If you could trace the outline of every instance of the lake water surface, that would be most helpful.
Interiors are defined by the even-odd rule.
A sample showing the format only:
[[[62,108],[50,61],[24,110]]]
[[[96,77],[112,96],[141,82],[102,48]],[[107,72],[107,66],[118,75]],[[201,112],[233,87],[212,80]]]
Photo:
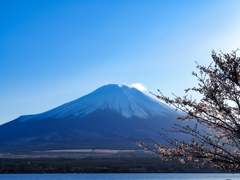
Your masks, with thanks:
[[[135,174],[0,174],[0,180],[119,180],[172,180],[224,180],[228,179],[235,180],[239,180],[240,178],[240,174],[233,174],[213,173],[205,173],[207,174],[199,173],[186,173],[188,174],[180,173],[161,173],[155,174],[151,173],[151,174],[146,173],[142,174],[137,173]]]

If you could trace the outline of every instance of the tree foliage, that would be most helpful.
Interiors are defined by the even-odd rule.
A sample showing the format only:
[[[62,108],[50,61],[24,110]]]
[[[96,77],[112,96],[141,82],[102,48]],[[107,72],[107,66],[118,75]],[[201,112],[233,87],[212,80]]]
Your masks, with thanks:
[[[189,142],[172,140],[165,135],[160,133],[160,135],[171,145],[168,147],[163,145],[151,139],[149,140],[155,145],[156,149],[151,149],[142,142],[137,142],[137,144],[153,151],[159,155],[162,159],[167,161],[177,157],[182,163],[191,161],[200,162],[195,164],[196,167],[203,166],[206,164],[210,164],[215,167],[225,171],[240,172],[240,58],[236,56],[236,51],[226,54],[222,53],[218,54],[214,51],[212,51],[212,56],[213,62],[207,67],[196,64],[200,73],[193,72],[192,75],[196,77],[199,83],[197,87],[189,88],[185,90],[187,95],[190,90],[201,94],[201,99],[198,101],[187,96],[179,97],[175,95],[172,99],[162,94],[160,90],[158,90],[161,95],[154,95],[168,104],[173,106],[177,109],[186,113],[187,116],[177,117],[178,120],[187,121],[195,121],[202,126],[206,126],[209,130],[201,130],[196,126],[192,127],[175,124],[170,131],[183,133],[191,135],[194,138]]]

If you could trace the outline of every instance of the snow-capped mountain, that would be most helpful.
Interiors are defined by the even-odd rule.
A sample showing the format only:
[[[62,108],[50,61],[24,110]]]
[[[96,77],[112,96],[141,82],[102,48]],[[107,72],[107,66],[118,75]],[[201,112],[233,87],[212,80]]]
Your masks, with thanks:
[[[121,145],[122,150],[136,147],[134,142],[128,137],[130,136],[139,140],[146,140],[146,138],[159,138],[158,132],[163,130],[160,128],[170,128],[173,124],[177,122],[176,117],[183,115],[183,113],[175,110],[143,93],[137,89],[126,85],[109,84],[101,87],[91,93],[71,102],[67,103],[48,111],[39,114],[22,116],[14,120],[0,126],[0,143],[4,144],[19,145],[41,144],[46,146],[50,144],[55,147],[62,148],[72,147],[79,148],[114,148]],[[170,133],[169,136],[175,138],[173,133]]]
[[[165,116],[165,114],[170,112],[174,110],[166,105],[148,96],[137,89],[126,85],[109,84],[101,87],[93,92],[89,94],[71,102],[62,105],[49,111],[40,114],[27,116],[22,116],[19,120],[20,122],[32,119],[58,118],[77,117],[82,118],[92,113],[97,110],[109,110],[121,114],[123,117],[128,118],[136,117],[145,119],[150,117],[159,116]]]

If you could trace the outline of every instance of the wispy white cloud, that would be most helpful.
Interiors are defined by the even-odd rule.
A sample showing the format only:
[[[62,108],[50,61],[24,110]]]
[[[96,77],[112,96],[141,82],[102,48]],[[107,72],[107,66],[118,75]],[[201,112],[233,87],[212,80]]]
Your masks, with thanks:
[[[130,88],[135,88],[141,91],[146,91],[147,90],[145,86],[143,84],[139,83],[134,83],[131,85],[129,85],[124,83],[122,84],[117,85],[121,87],[123,85],[128,86]]]
[[[145,86],[139,83],[134,83],[131,85],[129,85],[129,87],[138,89],[138,90],[142,91],[146,91],[147,90]]]

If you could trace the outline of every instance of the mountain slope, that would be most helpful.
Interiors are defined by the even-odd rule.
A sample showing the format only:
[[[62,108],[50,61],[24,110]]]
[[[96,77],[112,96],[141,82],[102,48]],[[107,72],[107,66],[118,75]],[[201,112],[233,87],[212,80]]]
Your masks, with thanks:
[[[114,111],[121,114],[126,118],[130,118],[134,116],[141,118],[148,118],[154,116],[165,116],[163,114],[174,110],[164,104],[157,101],[151,98],[135,88],[132,88],[125,85],[115,85],[111,84],[102,87],[93,92],[74,101],[65,104],[46,112],[37,115],[31,116],[24,116],[19,119],[21,121],[32,119],[58,118],[63,118],[72,116],[73,117],[77,117],[81,118],[88,115],[97,110],[106,110]]]
[[[107,148],[102,144],[107,144],[109,148],[113,148],[120,143],[125,143],[125,147],[121,148],[126,149],[130,148],[128,143],[135,147],[135,145],[129,136],[139,140],[146,140],[146,138],[159,138],[158,132],[161,131],[161,127],[170,128],[176,121],[176,117],[184,114],[180,112],[178,112],[164,104],[157,101],[138,90],[125,85],[117,85],[111,84],[102,87],[89,94],[71,102],[62,105],[46,112],[34,115],[22,116],[12,121],[0,126],[0,142],[4,144],[18,145],[27,144],[45,144],[46,146],[50,144],[59,145],[58,148],[66,148],[70,147],[85,148],[91,148],[95,147],[100,148]],[[170,137],[174,138],[175,134],[173,133],[169,133]]]

